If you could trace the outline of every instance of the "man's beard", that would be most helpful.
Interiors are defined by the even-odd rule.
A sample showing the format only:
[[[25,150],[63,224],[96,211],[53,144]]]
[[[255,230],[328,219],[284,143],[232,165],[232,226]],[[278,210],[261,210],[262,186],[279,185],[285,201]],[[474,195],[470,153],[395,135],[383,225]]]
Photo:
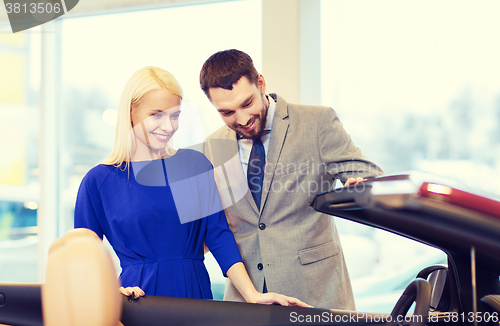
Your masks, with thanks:
[[[262,104],[262,109],[260,114],[251,116],[253,117],[250,120],[256,121],[254,123],[256,124],[255,128],[248,132],[244,132],[238,129],[238,127],[228,126],[232,129],[237,133],[239,139],[255,139],[260,138],[263,134],[267,119],[267,115],[269,107],[270,106],[266,106],[266,103],[264,99],[264,94],[261,98]],[[238,123],[237,126],[241,126]]]

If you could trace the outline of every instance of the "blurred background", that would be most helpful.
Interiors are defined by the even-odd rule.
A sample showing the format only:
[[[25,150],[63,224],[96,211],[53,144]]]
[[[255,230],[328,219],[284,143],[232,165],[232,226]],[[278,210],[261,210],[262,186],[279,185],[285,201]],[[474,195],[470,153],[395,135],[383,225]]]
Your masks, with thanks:
[[[472,1],[328,0],[135,0],[81,0],[74,10],[58,19],[35,28],[12,34],[4,7],[0,11],[0,282],[43,282],[48,245],[73,226],[74,205],[80,181],[87,171],[106,157],[113,145],[117,106],[123,87],[133,72],[144,66],[159,66],[173,73],[185,91],[180,126],[174,145],[183,147],[197,144],[224,124],[199,87],[198,76],[203,63],[213,52],[236,47],[251,55],[257,68],[266,78],[268,92],[277,92],[289,102],[327,105],[335,109],[355,144],[387,173],[417,170],[447,177],[455,184],[474,188],[483,195],[496,198],[500,193],[500,49],[498,42],[500,2],[494,0]],[[422,267],[446,261],[444,253],[411,240],[336,218],[354,290],[358,310],[389,312],[401,293]],[[222,299],[224,279],[212,256],[207,256],[215,299]]]

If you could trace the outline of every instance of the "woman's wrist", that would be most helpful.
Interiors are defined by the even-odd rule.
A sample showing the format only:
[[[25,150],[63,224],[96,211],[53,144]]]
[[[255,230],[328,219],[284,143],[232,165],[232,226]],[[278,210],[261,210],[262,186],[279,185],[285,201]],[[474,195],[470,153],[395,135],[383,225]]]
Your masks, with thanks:
[[[256,289],[248,275],[243,263],[242,262],[238,262],[234,264],[227,270],[226,274],[228,277],[247,303],[256,303],[260,301],[259,296],[263,295],[258,291]]]
[[[247,303],[256,303],[257,301],[257,297],[262,294],[256,290],[255,287],[252,287],[252,289],[249,289],[243,293],[242,294],[243,297]]]

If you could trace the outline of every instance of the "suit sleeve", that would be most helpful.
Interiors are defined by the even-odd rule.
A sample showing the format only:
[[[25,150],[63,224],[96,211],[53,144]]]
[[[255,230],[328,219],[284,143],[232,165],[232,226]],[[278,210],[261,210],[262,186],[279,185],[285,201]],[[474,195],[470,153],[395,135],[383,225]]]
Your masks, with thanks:
[[[91,175],[87,174],[82,181],[78,193],[75,207],[74,222],[74,228],[86,228],[94,231],[102,240],[103,236],[103,231],[99,219],[99,212],[102,212],[102,203],[96,180]]]
[[[334,110],[330,108],[325,108],[321,114],[321,118],[318,121],[318,138],[321,161],[326,166],[328,174],[344,183],[349,177],[372,177],[382,175],[383,171],[375,164],[362,155],[361,150],[353,143],[349,134],[344,130],[343,126]]]

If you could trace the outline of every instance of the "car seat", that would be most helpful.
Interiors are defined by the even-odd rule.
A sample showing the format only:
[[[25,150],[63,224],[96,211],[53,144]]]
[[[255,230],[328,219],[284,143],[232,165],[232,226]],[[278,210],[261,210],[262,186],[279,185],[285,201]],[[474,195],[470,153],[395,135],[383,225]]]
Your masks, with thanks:
[[[122,325],[119,321],[121,316],[122,300],[119,291],[119,282],[109,253],[105,248],[100,238],[92,230],[80,228],[68,231],[63,237],[59,238],[50,246],[46,271],[46,282],[42,286],[42,306],[44,325],[53,326],[81,326],[86,325],[101,326],[111,326]]]

